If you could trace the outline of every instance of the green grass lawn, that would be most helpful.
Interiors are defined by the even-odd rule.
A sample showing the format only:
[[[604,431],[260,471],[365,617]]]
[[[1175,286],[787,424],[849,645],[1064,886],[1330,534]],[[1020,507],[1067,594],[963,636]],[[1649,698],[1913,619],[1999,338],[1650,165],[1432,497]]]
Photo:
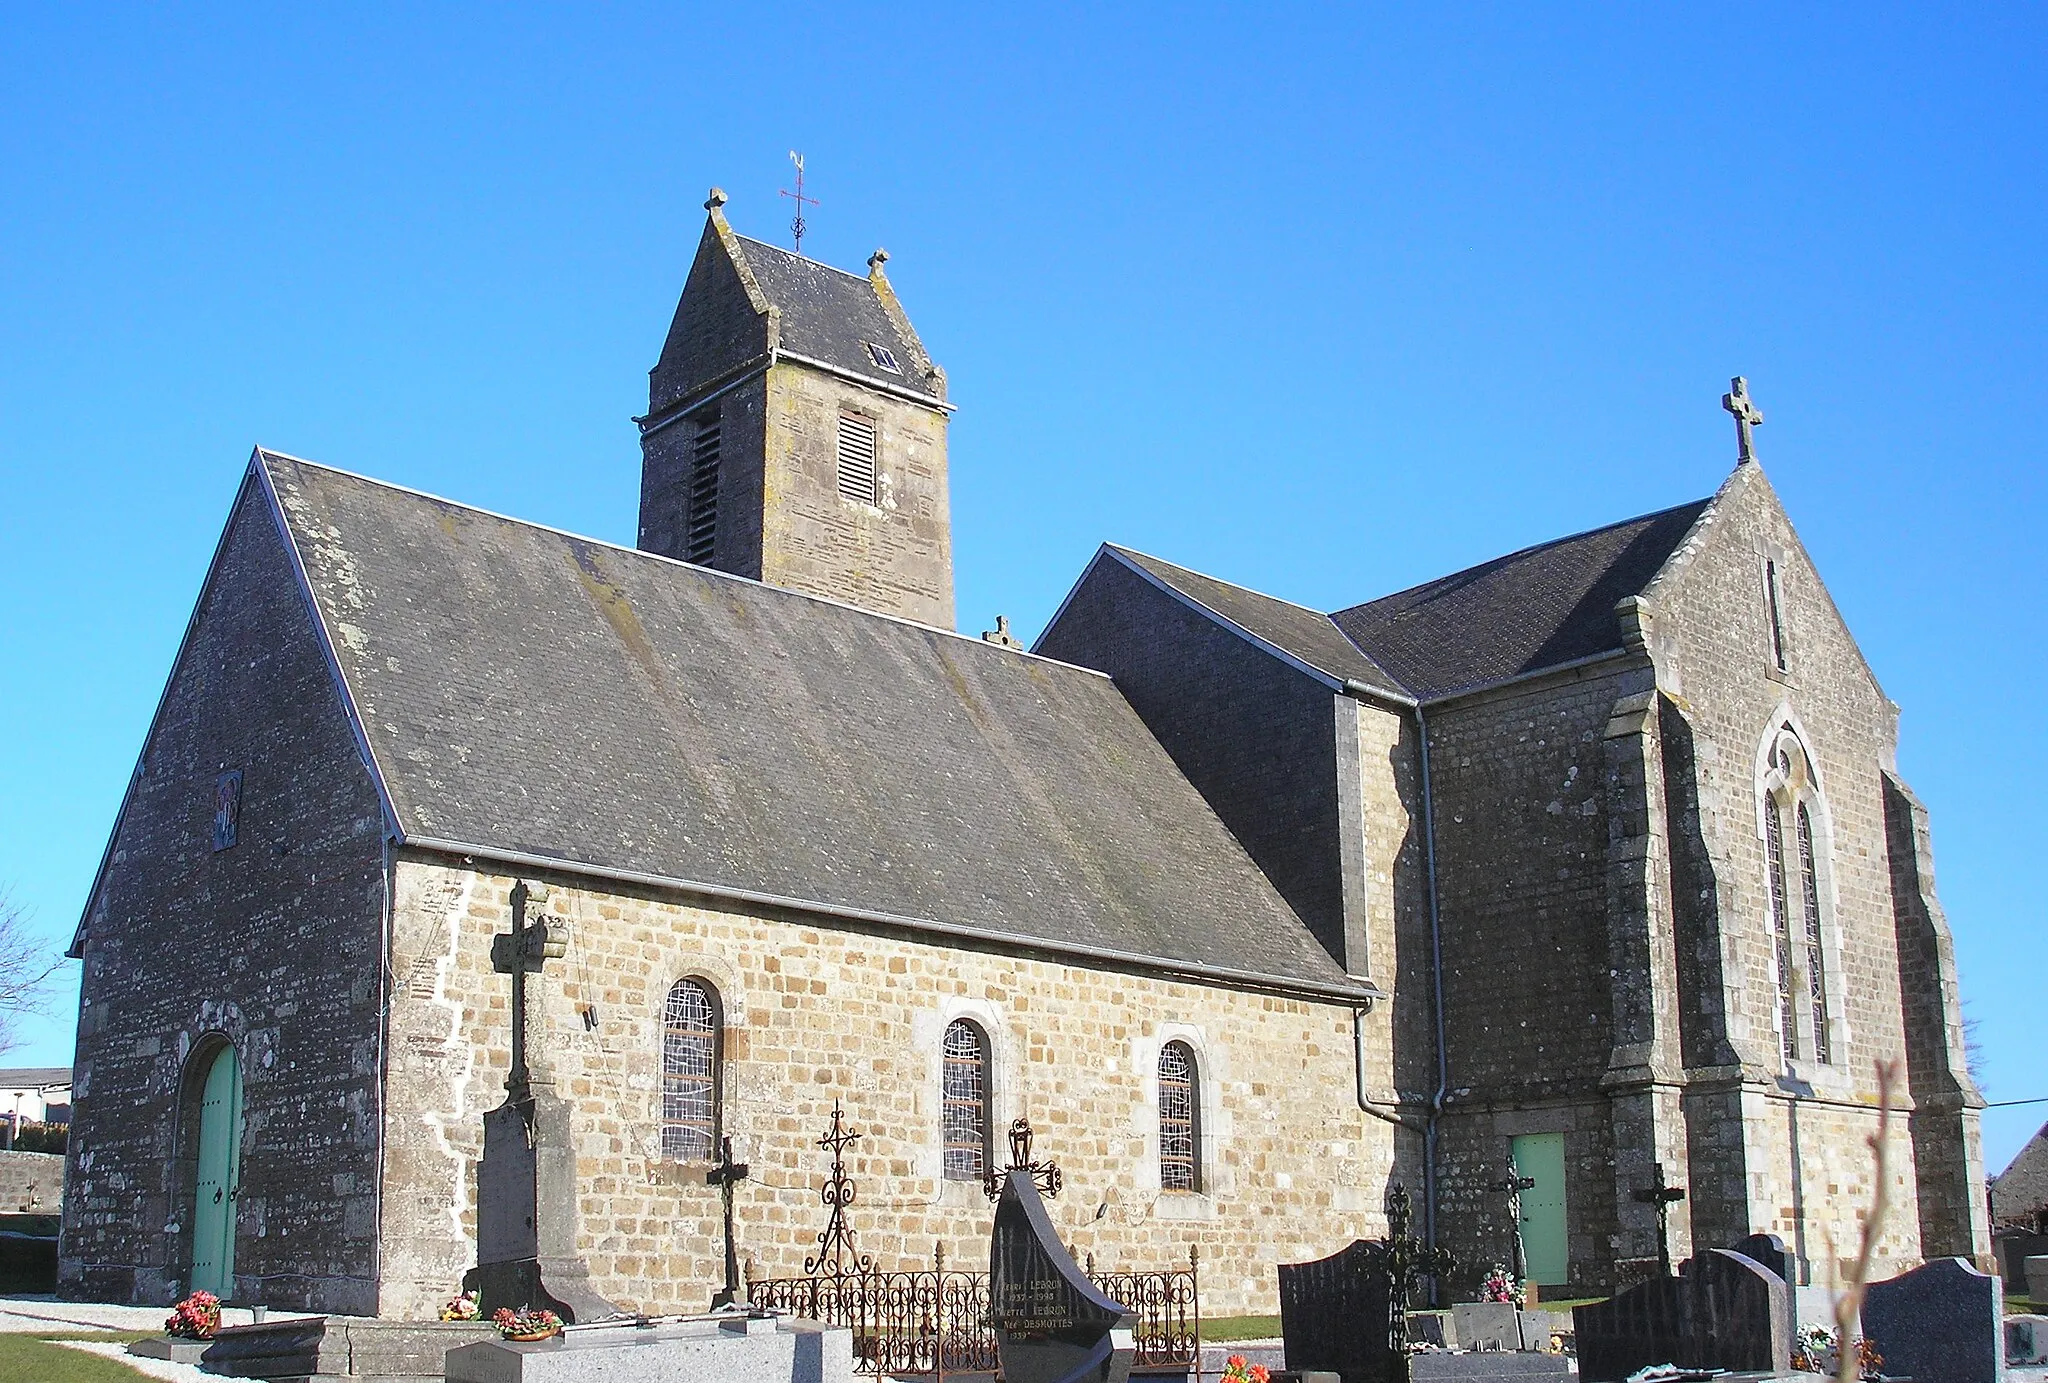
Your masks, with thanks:
[[[1280,1336],[1280,1319],[1277,1315],[1204,1318],[1201,1323],[1201,1333],[1204,1344],[1229,1342],[1243,1340],[1275,1338]]]
[[[2048,1305],[2034,1303],[2027,1295],[2009,1294],[2005,1298],[2005,1310],[2007,1314],[2048,1314]]]
[[[148,1376],[112,1360],[50,1342],[59,1339],[80,1339],[109,1342],[126,1342],[156,1332],[84,1332],[44,1335],[12,1333],[0,1334],[0,1383],[133,1383]]]

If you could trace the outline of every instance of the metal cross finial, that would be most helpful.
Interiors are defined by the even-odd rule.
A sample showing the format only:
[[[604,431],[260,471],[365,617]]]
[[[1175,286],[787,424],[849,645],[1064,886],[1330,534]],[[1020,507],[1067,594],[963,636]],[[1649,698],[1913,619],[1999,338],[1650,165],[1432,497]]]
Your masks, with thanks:
[[[1522,1230],[1522,1209],[1521,1192],[1535,1188],[1536,1180],[1522,1175],[1511,1152],[1506,1161],[1506,1178],[1502,1181],[1490,1184],[1488,1190],[1506,1194],[1513,1233],[1514,1272],[1517,1282],[1527,1281],[1527,1270],[1525,1243]]]
[[[1753,428],[1762,424],[1765,418],[1747,394],[1746,378],[1737,376],[1731,380],[1731,392],[1723,396],[1722,407],[1735,417],[1738,439],[1738,466],[1755,460]]]
[[[1020,1118],[1014,1120],[1008,1132],[1011,1166],[1000,1173],[992,1166],[985,1168],[983,1175],[984,1190],[990,1202],[1000,1199],[1009,1172],[1027,1173],[1043,1196],[1057,1198],[1063,1186],[1063,1172],[1054,1161],[1037,1162],[1032,1159],[1033,1131],[1027,1120]]]
[[[1422,1279],[1438,1279],[1456,1270],[1455,1260],[1448,1250],[1423,1243],[1409,1235],[1412,1201],[1404,1186],[1396,1180],[1386,1196],[1388,1235],[1379,1251],[1389,1290],[1387,1333],[1390,1350],[1403,1356],[1406,1348],[1407,1304],[1410,1294]]]
[[[804,212],[805,205],[819,205],[818,200],[804,196],[803,185],[805,166],[804,157],[800,152],[791,150],[789,156],[795,167],[796,191],[781,190],[781,195],[792,198],[796,205],[796,212],[791,224],[796,251],[801,254],[801,240],[807,228]]]
[[[1661,1161],[1653,1164],[1652,1185],[1635,1190],[1632,1197],[1636,1202],[1654,1205],[1658,1220],[1658,1242],[1661,1273],[1667,1277],[1672,1274],[1668,1238],[1668,1218],[1671,1207],[1687,1197],[1684,1188],[1669,1186],[1665,1181]]]

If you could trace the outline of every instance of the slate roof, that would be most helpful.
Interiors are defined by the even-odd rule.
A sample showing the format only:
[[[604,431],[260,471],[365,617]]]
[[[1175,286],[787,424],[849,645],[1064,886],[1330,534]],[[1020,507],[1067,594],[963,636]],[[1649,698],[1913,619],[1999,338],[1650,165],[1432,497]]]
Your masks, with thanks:
[[[1338,681],[1354,680],[1398,697],[1403,695],[1397,680],[1350,641],[1328,615],[1207,576],[1126,548],[1107,544],[1110,551],[1198,605]]]
[[[750,272],[765,295],[780,311],[780,347],[859,375],[901,387],[934,399],[939,398],[924,368],[925,357],[920,345],[901,331],[885,309],[871,280],[746,237],[735,236]],[[901,374],[892,374],[878,364],[865,346],[869,341],[887,348],[899,363]]]
[[[1138,957],[1186,972],[1242,975],[1310,993],[1362,993],[1320,947],[1103,675],[960,636],[512,520],[290,458],[260,452],[255,463],[272,490],[402,834],[412,844],[466,845],[925,923],[1050,948]]]
[[[1332,615],[1337,627],[1422,701],[1622,648],[1615,603],[1649,584],[1712,500],[1704,499],[1526,549]]]

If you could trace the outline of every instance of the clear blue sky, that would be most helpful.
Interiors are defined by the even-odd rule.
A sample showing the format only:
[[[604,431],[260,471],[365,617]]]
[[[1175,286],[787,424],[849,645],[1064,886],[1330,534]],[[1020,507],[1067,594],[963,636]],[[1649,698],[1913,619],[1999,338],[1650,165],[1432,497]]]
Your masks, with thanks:
[[[1529,543],[1709,493],[1732,462],[1732,430],[1717,398],[1739,371],[1766,412],[1760,454],[1903,719],[1902,768],[1933,809],[1941,881],[1993,1099],[2048,1095],[2040,1013],[2048,960],[2040,890],[2043,638],[2044,11],[2021,7],[1530,7],[1417,16],[1342,6],[1051,10],[981,19],[959,6],[436,7],[428,17],[311,6],[212,11],[10,7],[0,76],[0,876],[52,937],[68,937],[247,453],[257,442],[535,520],[631,542],[644,388],[715,182],[743,233],[782,238],[790,147],[809,155],[814,255],[853,268],[877,245],[960,404],[952,438],[960,622],[980,630],[1001,610],[1031,637],[1099,541],[1112,538],[1322,609],[1356,602]],[[1994,1170],[2048,1114],[2040,1105],[1986,1116]],[[69,1060],[70,995],[11,1060]],[[165,935],[166,964],[201,964]]]

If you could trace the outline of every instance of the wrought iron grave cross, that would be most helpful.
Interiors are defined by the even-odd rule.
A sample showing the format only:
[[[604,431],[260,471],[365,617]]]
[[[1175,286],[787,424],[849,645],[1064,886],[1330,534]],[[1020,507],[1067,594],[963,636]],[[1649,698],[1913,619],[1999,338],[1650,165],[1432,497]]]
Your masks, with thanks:
[[[820,1197],[829,1208],[827,1227],[818,1235],[819,1253],[806,1259],[804,1269],[806,1276],[837,1277],[870,1273],[873,1269],[871,1260],[857,1251],[853,1231],[845,1219],[844,1210],[855,1200],[855,1185],[847,1175],[844,1160],[844,1149],[863,1135],[845,1129],[840,1104],[835,1100],[831,1124],[827,1134],[817,1141],[817,1146],[828,1149],[832,1155],[831,1170]]]
[[[734,1232],[734,1196],[736,1183],[749,1177],[750,1165],[733,1161],[731,1137],[721,1137],[719,1162],[705,1173],[706,1183],[719,1187],[722,1201],[725,1256],[725,1286],[712,1300],[713,1310],[737,1301],[745,1305],[745,1296],[741,1288]]]
[[[1455,1270],[1455,1260],[1449,1251],[1413,1238],[1408,1232],[1411,1215],[1411,1199],[1404,1186],[1397,1180],[1389,1191],[1387,1199],[1388,1233],[1384,1263],[1389,1286],[1388,1340],[1390,1351],[1403,1358],[1406,1346],[1406,1313],[1410,1293],[1422,1280],[1441,1278]]]
[[[1654,1205],[1658,1223],[1658,1240],[1660,1271],[1666,1278],[1672,1275],[1668,1238],[1668,1218],[1671,1207],[1686,1198],[1686,1189],[1666,1185],[1661,1161],[1653,1164],[1652,1184],[1648,1187],[1637,1189],[1633,1192],[1634,1201]]]
[[[1753,427],[1763,424],[1764,416],[1748,396],[1745,377],[1734,377],[1731,382],[1731,392],[1723,396],[1722,405],[1735,419],[1738,437],[1738,465],[1754,461]]]
[[[803,181],[805,168],[804,157],[800,152],[791,150],[789,156],[795,167],[796,191],[782,190],[780,195],[792,198],[797,206],[791,225],[796,251],[800,254],[802,237],[808,227],[803,213],[805,205],[819,205],[818,200],[804,196]]]
[[[1013,1122],[1008,1132],[1010,1166],[1000,1172],[992,1166],[984,1168],[983,1181],[985,1193],[991,1202],[999,1200],[1009,1171],[1026,1171],[1042,1195],[1049,1198],[1057,1198],[1063,1186],[1063,1173],[1055,1161],[1035,1162],[1031,1157],[1034,1134],[1027,1120],[1020,1117]]]
[[[1522,1207],[1521,1192],[1535,1188],[1535,1179],[1521,1175],[1511,1152],[1506,1161],[1507,1176],[1503,1181],[1489,1184],[1488,1190],[1507,1195],[1509,1216],[1513,1234],[1513,1270],[1517,1282],[1524,1282],[1527,1278],[1525,1242],[1522,1230]]]
[[[540,971],[545,960],[564,956],[567,942],[550,938],[546,917],[537,917],[530,923],[526,921],[526,906],[546,902],[546,888],[531,888],[524,880],[515,882],[511,894],[512,913],[510,931],[493,937],[492,960],[494,971],[511,975],[512,1026],[510,1068],[505,1084],[512,1103],[523,1104],[531,1099],[531,1076],[527,1059],[527,1008],[525,974]]]

